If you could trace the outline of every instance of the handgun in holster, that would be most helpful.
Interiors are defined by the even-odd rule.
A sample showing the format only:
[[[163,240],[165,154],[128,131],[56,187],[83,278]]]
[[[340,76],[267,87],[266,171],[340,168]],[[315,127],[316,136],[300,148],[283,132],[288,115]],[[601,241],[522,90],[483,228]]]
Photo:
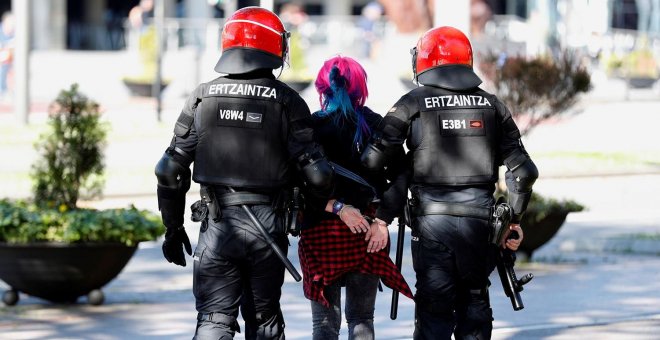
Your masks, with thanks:
[[[212,188],[205,186],[201,186],[200,190],[201,202],[207,207],[208,211],[208,215],[214,222],[218,222],[221,216],[221,211],[216,199],[215,198],[214,192]]]
[[[505,202],[503,197],[499,197],[496,202],[493,208],[493,212],[491,222],[492,229],[491,244],[498,245],[502,243],[502,239],[505,233],[509,226],[512,215],[511,208],[509,204]]]

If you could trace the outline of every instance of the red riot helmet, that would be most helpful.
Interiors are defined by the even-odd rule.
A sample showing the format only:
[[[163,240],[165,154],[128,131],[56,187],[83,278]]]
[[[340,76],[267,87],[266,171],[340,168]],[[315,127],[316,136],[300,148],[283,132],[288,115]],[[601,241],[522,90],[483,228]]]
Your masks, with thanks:
[[[269,10],[259,7],[245,7],[237,11],[227,19],[223,28],[221,39],[222,45],[222,54],[214,69],[219,73],[232,74],[241,74],[260,69],[274,69],[282,67],[288,52],[288,39],[289,35],[279,17]]]
[[[424,34],[419,40],[416,47],[411,50],[414,79],[421,84],[437,86],[453,90],[463,90],[477,87],[483,81],[473,72],[473,54],[470,42],[463,32],[453,27],[444,26],[431,29]]]

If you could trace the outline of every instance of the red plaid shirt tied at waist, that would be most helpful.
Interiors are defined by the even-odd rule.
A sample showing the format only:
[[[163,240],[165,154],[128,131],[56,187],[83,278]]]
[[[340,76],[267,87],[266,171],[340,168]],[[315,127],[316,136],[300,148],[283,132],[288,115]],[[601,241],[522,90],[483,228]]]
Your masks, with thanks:
[[[305,297],[329,307],[329,303],[324,295],[324,287],[332,284],[344,274],[350,272],[357,272],[377,275],[387,287],[391,288],[412,299],[413,295],[409,286],[389,256],[389,240],[387,247],[375,253],[368,253],[365,238],[365,233],[354,233],[337,217],[321,220],[319,225],[303,230],[299,242],[299,256],[303,274],[303,286]]]

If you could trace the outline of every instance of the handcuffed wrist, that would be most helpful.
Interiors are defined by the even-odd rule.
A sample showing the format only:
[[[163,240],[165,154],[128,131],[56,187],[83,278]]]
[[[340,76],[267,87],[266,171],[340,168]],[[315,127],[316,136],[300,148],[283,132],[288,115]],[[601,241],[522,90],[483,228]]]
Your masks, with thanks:
[[[338,216],[345,206],[343,202],[339,200],[335,200],[335,201],[332,206],[332,213]]]
[[[374,221],[378,226],[387,227],[388,225],[388,223],[378,218],[375,218]]]
[[[337,212],[337,214],[341,219],[341,214],[346,208],[351,207],[353,206],[349,205],[345,205],[347,204],[343,205],[341,209]]]

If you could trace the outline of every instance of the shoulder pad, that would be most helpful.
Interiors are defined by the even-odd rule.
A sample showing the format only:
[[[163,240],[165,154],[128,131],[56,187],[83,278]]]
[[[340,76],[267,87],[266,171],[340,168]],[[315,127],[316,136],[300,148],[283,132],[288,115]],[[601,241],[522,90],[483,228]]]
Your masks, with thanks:
[[[393,117],[408,124],[412,119],[413,117],[417,115],[419,110],[419,106],[415,97],[408,94],[403,95],[387,113],[385,117]]]
[[[194,115],[198,105],[201,101],[201,96],[204,91],[205,84],[200,84],[190,95],[186,101],[185,105],[180,114],[175,125],[174,134],[178,137],[185,137],[189,132],[192,125],[194,121]]]
[[[190,115],[183,111],[182,111],[177,120],[174,129],[174,134],[178,137],[185,137],[189,132],[192,125],[194,121],[194,116]]]

